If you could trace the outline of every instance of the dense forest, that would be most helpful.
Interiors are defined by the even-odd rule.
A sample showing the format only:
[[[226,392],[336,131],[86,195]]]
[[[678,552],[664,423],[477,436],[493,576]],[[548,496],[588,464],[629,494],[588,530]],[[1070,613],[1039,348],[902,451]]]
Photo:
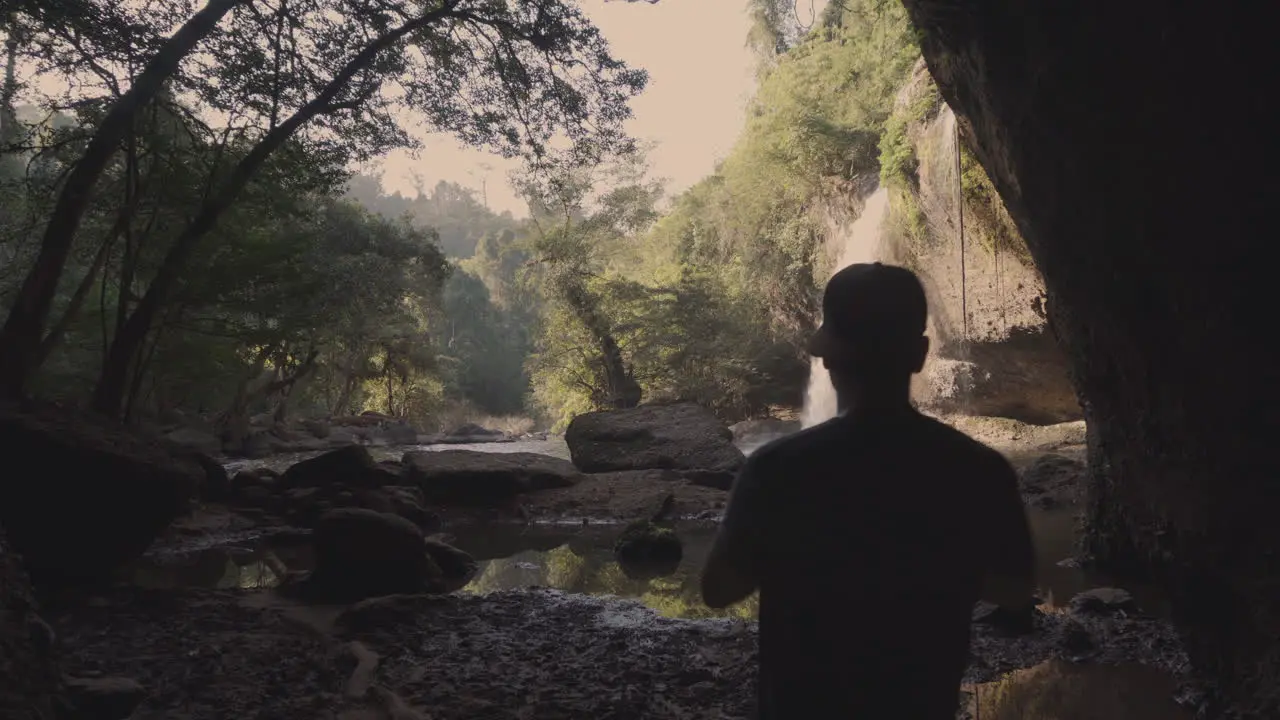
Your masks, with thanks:
[[[861,0],[831,6],[803,33],[777,3],[755,2],[750,42],[759,54],[758,88],[738,142],[712,175],[672,198],[621,129],[627,98],[642,89],[645,76],[603,55],[590,56],[602,71],[566,87],[558,74],[605,43],[581,17],[469,18],[477,47],[488,32],[510,44],[531,86],[514,107],[489,76],[443,60],[376,57],[357,72],[300,51],[291,7],[281,4],[275,19],[241,17],[207,32],[207,58],[185,58],[141,98],[136,90],[155,65],[142,63],[174,18],[127,8],[94,15],[22,5],[8,19],[0,200],[0,302],[12,311],[4,333],[26,352],[5,361],[26,392],[142,422],[198,415],[231,425],[263,412],[283,418],[378,411],[432,429],[474,418],[523,417],[552,428],[585,410],[677,398],[697,400],[733,421],[798,406],[809,367],[800,342],[815,322],[820,281],[825,276],[824,213],[870,183],[903,165],[893,135],[894,96],[919,56],[904,12],[898,4]],[[377,177],[352,173],[358,163],[412,142],[390,108],[406,102],[438,129],[530,162],[512,181],[529,203],[527,218],[494,213],[469,188],[445,180],[410,197],[384,192]],[[541,23],[555,23],[564,66],[519,53],[540,41]],[[17,65],[62,80],[62,94],[34,93]],[[474,96],[454,99],[426,80],[430,71],[446,71]],[[101,169],[90,194],[76,185],[89,156]],[[336,43],[336,30],[319,24],[307,43]],[[572,153],[551,151],[553,136],[575,139]],[[396,32],[376,17],[365,31]],[[343,50],[359,60],[361,48],[349,37]],[[76,202],[73,224],[57,220]],[[393,98],[391,79],[410,91]]]

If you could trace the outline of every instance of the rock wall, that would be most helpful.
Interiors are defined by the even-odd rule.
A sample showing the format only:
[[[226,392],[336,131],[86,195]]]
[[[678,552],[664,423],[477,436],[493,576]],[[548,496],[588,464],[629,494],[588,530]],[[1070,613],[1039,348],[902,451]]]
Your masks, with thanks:
[[[54,654],[54,638],[51,630],[38,616],[27,577],[16,554],[12,550],[0,528],[0,717],[10,720],[54,720],[61,682]]]
[[[923,59],[899,94],[882,143],[883,184],[889,191],[889,206],[876,256],[885,261],[910,267],[920,276],[929,297],[932,352],[913,392],[919,404],[943,411],[1014,418],[1029,423],[1047,424],[1076,420],[1083,416],[1064,355],[1050,330],[1044,308],[1045,286],[1017,229],[996,192],[972,156],[964,156],[964,209],[960,211],[954,114],[941,100]],[[835,246],[847,241],[847,224],[834,223],[830,235]]]
[[[1222,697],[1251,717],[1280,717],[1280,509],[1280,465],[1274,452],[1280,359],[1263,314],[1270,305],[1271,268],[1261,257],[1273,219],[1267,172],[1275,145],[1274,122],[1255,83],[1280,71],[1263,4],[1188,5],[1146,0],[1124,3],[1029,4],[1012,0],[958,3],[950,0],[906,0],[931,72],[948,104],[962,116],[961,129],[1013,216],[1046,283],[1048,312],[1082,396],[1090,429],[1089,549],[1103,565],[1151,574],[1166,585],[1195,666],[1220,684]]]

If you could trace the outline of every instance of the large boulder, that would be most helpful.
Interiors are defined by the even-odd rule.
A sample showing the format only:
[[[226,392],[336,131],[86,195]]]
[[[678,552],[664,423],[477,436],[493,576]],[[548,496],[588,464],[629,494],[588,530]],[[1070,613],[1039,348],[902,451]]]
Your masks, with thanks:
[[[387,478],[385,472],[379,468],[366,448],[359,445],[350,445],[298,462],[287,469],[281,479],[281,484],[285,489],[322,487],[327,485],[336,484],[354,487],[376,487],[386,483]]]
[[[0,524],[5,527],[12,545],[23,557],[34,582],[92,581],[108,579],[117,568],[141,555],[172,521],[188,511],[199,487],[206,482],[206,471],[193,457],[176,454],[163,439],[145,437],[115,424],[87,420],[50,407],[26,413],[9,408],[0,410],[0,454],[8,468],[0,482]]]
[[[744,454],[734,445],[732,432],[709,411],[694,403],[678,403],[666,405],[649,405],[627,410],[593,412],[577,416],[569,425],[565,437],[575,466],[588,473],[630,470],[659,469],[735,471],[744,461]]]
[[[407,520],[395,515],[363,509],[341,509],[328,512],[317,522],[313,537],[316,569],[294,589],[304,599],[321,602],[348,603],[371,597],[403,593],[446,592],[468,581],[475,571],[475,562],[468,565],[460,551],[450,547],[443,551],[436,542],[430,549],[421,529]],[[445,571],[435,557],[438,553],[449,572]]]
[[[15,720],[52,720],[62,688],[60,675],[54,653],[54,639],[51,629],[40,618],[19,558],[9,545],[0,529],[0,717]]]
[[[532,453],[491,453],[467,450],[443,450],[439,451],[418,451],[406,453],[403,460],[406,479],[422,490],[428,502],[480,507],[503,507],[521,493],[573,486],[580,477],[580,473],[571,463],[558,458]]]

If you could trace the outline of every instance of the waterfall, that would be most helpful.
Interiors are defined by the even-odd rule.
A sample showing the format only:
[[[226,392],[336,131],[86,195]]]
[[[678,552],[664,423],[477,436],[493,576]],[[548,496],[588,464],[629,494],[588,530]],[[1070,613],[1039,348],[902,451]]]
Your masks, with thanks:
[[[844,236],[839,248],[834,273],[852,264],[874,262],[879,256],[883,222],[888,212],[889,200],[886,189],[879,188],[867,198],[863,211]],[[803,427],[809,427],[833,418],[837,413],[837,400],[829,375],[818,358],[813,357],[801,420]]]

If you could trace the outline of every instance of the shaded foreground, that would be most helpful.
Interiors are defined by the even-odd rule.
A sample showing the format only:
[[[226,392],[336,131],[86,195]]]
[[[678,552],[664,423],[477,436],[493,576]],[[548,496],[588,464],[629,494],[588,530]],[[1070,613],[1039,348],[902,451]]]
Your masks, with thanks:
[[[494,593],[486,596],[390,596],[342,608],[306,608],[283,601],[271,593],[205,590],[151,591],[121,587],[53,620],[66,649],[65,669],[75,675],[124,675],[140,681],[150,692],[133,717],[196,720],[236,717],[293,718],[497,719],[502,718],[746,718],[754,707],[755,623],[729,620],[678,620],[663,618],[636,602],[539,590]],[[989,682],[1016,668],[1034,666],[1047,659],[1091,654],[1092,661],[1108,663],[1144,662],[1181,677],[1186,661],[1168,627],[1156,620],[1114,611],[1042,614],[1035,633],[1018,639],[1003,638],[982,624],[975,624],[974,658],[966,678],[969,683]]]

